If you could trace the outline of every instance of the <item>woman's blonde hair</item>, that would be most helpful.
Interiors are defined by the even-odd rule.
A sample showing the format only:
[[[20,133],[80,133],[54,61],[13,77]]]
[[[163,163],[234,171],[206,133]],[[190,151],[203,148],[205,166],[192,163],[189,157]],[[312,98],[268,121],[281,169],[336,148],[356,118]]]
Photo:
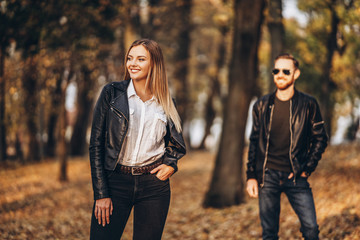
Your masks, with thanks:
[[[181,120],[170,95],[168,84],[168,81],[165,69],[165,65],[163,55],[160,47],[155,41],[148,39],[141,39],[133,42],[129,48],[125,56],[125,62],[126,63],[128,55],[131,49],[136,46],[143,45],[150,55],[150,67],[147,78],[146,83],[146,89],[149,89],[159,103],[163,108],[168,119],[172,120],[178,132],[181,132]],[[124,80],[128,80],[131,79],[130,75],[127,69],[125,63],[125,74]]]

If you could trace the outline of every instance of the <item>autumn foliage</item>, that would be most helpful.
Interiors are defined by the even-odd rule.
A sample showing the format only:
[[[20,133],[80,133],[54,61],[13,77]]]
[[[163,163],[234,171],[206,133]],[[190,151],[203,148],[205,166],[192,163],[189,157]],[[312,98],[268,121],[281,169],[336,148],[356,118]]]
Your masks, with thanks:
[[[57,162],[49,161],[24,166],[14,164],[2,165],[0,169],[0,239],[88,239],[91,213],[93,203],[89,163],[87,158],[74,158],[69,161],[69,182],[61,183],[57,180],[59,168]],[[179,162],[179,171],[171,178],[172,196],[170,210],[162,239],[261,239],[261,230],[258,209],[257,200],[248,198],[245,204],[222,209],[202,208],[203,198],[209,184],[211,172],[215,158],[214,154],[205,152],[193,152]],[[333,146],[328,148],[316,171],[309,180],[313,190],[321,233],[321,239],[360,239],[360,151],[359,144]],[[280,239],[302,239],[299,230],[299,223],[285,196],[283,196],[280,232]],[[123,239],[132,239],[132,221],[130,220],[125,230]]]

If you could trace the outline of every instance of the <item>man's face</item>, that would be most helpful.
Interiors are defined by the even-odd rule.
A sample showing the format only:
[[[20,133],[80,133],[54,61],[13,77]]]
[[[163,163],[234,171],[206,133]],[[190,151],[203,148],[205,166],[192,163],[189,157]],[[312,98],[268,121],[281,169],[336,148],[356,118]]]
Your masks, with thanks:
[[[274,70],[273,69],[274,82],[276,86],[279,90],[285,90],[294,85],[295,80],[299,77],[300,70],[296,69],[295,67],[292,60],[288,59],[283,59],[279,58],[281,59],[276,60]]]

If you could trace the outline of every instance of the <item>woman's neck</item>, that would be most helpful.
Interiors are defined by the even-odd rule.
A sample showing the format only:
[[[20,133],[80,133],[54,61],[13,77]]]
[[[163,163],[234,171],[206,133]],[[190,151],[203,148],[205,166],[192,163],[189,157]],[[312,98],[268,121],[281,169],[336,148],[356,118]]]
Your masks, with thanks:
[[[143,80],[139,81],[133,80],[133,82],[136,93],[140,98],[143,102],[145,102],[152,98],[152,94],[150,90],[151,89],[146,88],[146,80]]]

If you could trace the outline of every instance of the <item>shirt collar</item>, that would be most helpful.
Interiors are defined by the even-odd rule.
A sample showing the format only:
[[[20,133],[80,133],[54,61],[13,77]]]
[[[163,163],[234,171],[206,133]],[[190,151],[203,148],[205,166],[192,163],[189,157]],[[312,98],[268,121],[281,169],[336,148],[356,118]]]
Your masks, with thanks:
[[[133,84],[133,80],[131,79],[127,90],[128,98],[129,98],[135,95],[136,97],[136,92]]]

